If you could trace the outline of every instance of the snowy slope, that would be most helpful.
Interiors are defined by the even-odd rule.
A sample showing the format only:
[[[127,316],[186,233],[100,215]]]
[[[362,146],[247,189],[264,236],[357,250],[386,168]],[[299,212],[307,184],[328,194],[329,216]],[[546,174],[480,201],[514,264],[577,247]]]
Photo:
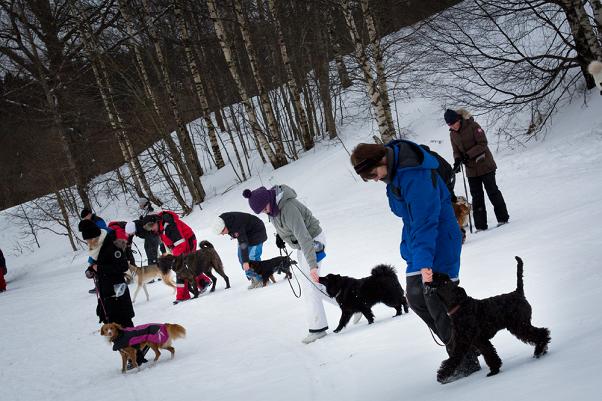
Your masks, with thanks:
[[[600,312],[602,243],[602,115],[602,98],[595,96],[587,109],[575,104],[556,117],[554,128],[545,141],[529,143],[523,150],[497,152],[498,182],[508,204],[512,224],[469,237],[462,254],[461,280],[470,295],[480,298],[515,289],[515,254],[525,260],[525,290],[533,309],[533,324],[550,328],[553,336],[549,354],[539,360],[532,359],[532,349],[503,331],[493,341],[504,363],[501,374],[486,379],[487,368],[466,379],[444,386],[435,382],[435,372],[446,353],[433,342],[426,326],[413,313],[392,319],[393,310],[383,306],[375,306],[376,323],[369,327],[365,320],[306,347],[299,341],[306,333],[303,304],[293,296],[286,281],[250,292],[236,259],[236,242],[211,235],[208,228],[214,216],[228,210],[250,211],[240,192],[245,188],[284,183],[291,185],[320,220],[329,244],[323,274],[334,272],[359,277],[367,275],[373,266],[382,262],[396,265],[403,285],[404,266],[398,254],[401,224],[389,211],[382,183],[364,183],[355,177],[343,147],[336,144],[321,144],[297,162],[274,172],[265,167],[261,176],[205,202],[204,209],[186,218],[200,239],[209,239],[220,252],[233,287],[226,291],[221,280],[215,293],[172,307],[172,291],[161,283],[149,284],[150,302],[139,294],[134,323],[173,322],[186,326],[188,338],[176,342],[176,360],[161,359],[156,366],[147,366],[139,373],[120,374],[120,358],[96,331],[99,327],[94,313],[96,298],[85,291],[92,285],[84,276],[85,254],[72,254],[62,238],[44,236],[42,250],[16,259],[9,255],[9,291],[0,295],[0,329],[2,341],[0,372],[1,400],[160,400],[183,399],[231,400],[485,400],[600,400],[597,380],[602,366],[602,321]],[[413,103],[404,123],[417,133],[416,141],[426,143],[450,159],[448,134],[436,105]],[[343,139],[348,148],[371,137],[367,126],[345,127]],[[204,179],[209,193],[219,194],[226,189],[222,172]],[[12,241],[15,232],[3,216],[0,225],[8,228],[0,235],[0,244]],[[341,312],[327,304],[328,323],[334,328]],[[108,217],[127,218],[131,210],[113,211],[109,208],[102,213]],[[271,241],[265,248],[264,257],[276,256],[276,248]],[[464,192],[459,180],[456,191]]]

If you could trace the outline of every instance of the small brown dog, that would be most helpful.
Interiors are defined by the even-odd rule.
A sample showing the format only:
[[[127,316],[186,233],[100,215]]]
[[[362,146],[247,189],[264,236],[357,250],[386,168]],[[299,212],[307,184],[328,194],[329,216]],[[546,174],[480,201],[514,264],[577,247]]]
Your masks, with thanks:
[[[455,216],[457,220],[459,226],[462,232],[462,243],[464,243],[466,238],[466,232],[465,228],[468,224],[469,217],[471,209],[471,205],[464,196],[458,196],[456,202],[452,204]]]
[[[113,342],[113,350],[120,352],[122,360],[122,373],[126,373],[126,367],[128,359],[131,361],[132,366],[139,370],[136,356],[137,350],[148,346],[154,351],[155,355],[153,362],[157,361],[162,353],[158,349],[167,349],[171,354],[173,360],[176,351],[172,345],[172,341],[176,339],[185,337],[186,333],[185,328],[177,324],[147,324],[128,328],[124,328],[120,325],[116,323],[107,323],[102,326],[100,330],[100,334],[108,338],[109,342]]]
[[[141,288],[143,289],[146,296],[146,300],[149,301],[149,295],[146,287],[146,283],[157,277],[161,278],[164,284],[172,288],[176,292],[176,287],[172,279],[170,269],[163,270],[159,265],[155,264],[140,267],[130,264],[129,267],[130,271],[134,277],[137,285],[132,301],[132,303],[135,303],[137,295]]]

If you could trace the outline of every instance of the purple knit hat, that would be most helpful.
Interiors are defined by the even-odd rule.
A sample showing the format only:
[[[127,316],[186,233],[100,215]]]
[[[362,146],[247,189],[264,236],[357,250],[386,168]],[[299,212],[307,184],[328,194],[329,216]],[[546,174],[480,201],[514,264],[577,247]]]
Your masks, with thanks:
[[[247,198],[251,208],[256,214],[260,214],[268,204],[272,201],[273,195],[273,191],[271,191],[262,186],[252,191],[246,188],[243,192],[243,197]]]

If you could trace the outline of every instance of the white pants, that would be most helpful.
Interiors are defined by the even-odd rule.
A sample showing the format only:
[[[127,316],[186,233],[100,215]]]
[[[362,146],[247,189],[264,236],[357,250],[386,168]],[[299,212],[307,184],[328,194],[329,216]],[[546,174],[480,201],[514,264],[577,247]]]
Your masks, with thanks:
[[[325,330],[328,326],[327,320],[323,304],[323,301],[326,300],[336,305],[335,301],[326,295],[326,289],[322,284],[311,282],[310,270],[312,266],[310,267],[303,254],[302,250],[297,250],[297,259],[299,262],[299,267],[305,274],[309,280],[304,277],[299,278],[303,284],[302,294],[306,308],[306,315],[309,331],[314,332]],[[321,233],[313,239],[326,245],[325,236]],[[323,276],[322,262],[318,262],[319,274]]]

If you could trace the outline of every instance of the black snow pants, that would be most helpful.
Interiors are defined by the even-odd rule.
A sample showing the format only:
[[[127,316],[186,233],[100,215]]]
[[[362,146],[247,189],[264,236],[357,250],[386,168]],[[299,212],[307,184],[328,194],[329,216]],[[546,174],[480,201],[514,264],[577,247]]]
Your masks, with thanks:
[[[158,256],[158,248],[161,241],[159,235],[155,234],[149,231],[144,238],[144,246],[147,259],[147,265],[157,264]]]
[[[484,187],[489,199],[493,205],[496,218],[499,223],[503,223],[508,222],[509,216],[505,202],[501,192],[497,186],[495,176],[495,171],[481,176],[468,178],[470,190],[472,198],[472,204],[475,228],[479,230],[484,230],[488,228],[483,187]]]
[[[424,294],[424,288],[421,275],[416,275],[406,277],[406,296],[410,307],[431,329],[444,343],[448,343],[451,337],[451,322],[445,306],[436,294]]]

